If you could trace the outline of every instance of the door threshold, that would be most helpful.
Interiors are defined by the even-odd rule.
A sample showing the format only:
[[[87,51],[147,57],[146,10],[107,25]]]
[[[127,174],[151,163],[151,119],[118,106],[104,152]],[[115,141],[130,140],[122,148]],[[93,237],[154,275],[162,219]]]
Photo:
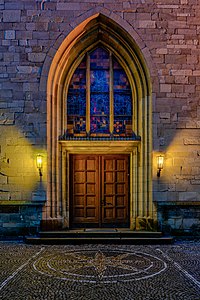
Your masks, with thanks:
[[[85,228],[84,231],[87,232],[118,232],[118,229],[116,228]]]

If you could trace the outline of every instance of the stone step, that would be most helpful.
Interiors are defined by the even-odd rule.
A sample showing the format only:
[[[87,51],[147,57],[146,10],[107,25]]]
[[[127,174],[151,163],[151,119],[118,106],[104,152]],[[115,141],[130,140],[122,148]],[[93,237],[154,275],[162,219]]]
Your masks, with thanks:
[[[90,236],[90,237],[85,236],[83,237],[25,237],[25,242],[29,244],[78,244],[91,243],[116,244],[172,244],[173,242],[173,238],[171,237],[160,237],[156,238],[148,237],[112,237],[114,236],[108,237],[95,237]]]
[[[107,237],[112,238],[110,237],[121,238],[132,238],[130,237],[139,238],[158,238],[162,237],[162,232],[137,231],[128,230],[120,229],[74,229],[76,230],[56,231],[43,231],[39,232],[39,237],[42,238],[94,238],[92,237],[99,238],[103,238]]]
[[[78,229],[58,231],[40,231],[37,237],[26,237],[25,240],[27,243],[40,244],[44,243],[45,244],[69,244],[92,243],[122,243],[127,244],[125,243],[132,244],[161,244],[165,243],[168,244],[173,242],[173,237],[166,237],[162,236],[162,232],[137,231],[134,231],[126,229],[104,229]]]

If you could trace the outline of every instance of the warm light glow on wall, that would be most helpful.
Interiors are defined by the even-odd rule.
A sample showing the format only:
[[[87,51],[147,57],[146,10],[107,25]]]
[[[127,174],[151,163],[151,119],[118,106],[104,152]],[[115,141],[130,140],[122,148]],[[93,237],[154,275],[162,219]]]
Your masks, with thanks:
[[[36,162],[36,158],[39,153],[42,157],[42,187],[45,191],[46,187],[46,168],[47,170],[46,161],[46,150],[37,147],[32,144],[29,139],[24,137],[20,130],[15,126],[5,126],[7,125],[1,127],[0,142],[1,147],[0,160],[0,166],[2,175],[0,175],[1,185],[0,187],[3,192],[0,192],[0,199],[5,200],[22,200],[31,201],[34,194],[38,192],[39,189],[41,189],[40,179],[38,175],[38,170]]]

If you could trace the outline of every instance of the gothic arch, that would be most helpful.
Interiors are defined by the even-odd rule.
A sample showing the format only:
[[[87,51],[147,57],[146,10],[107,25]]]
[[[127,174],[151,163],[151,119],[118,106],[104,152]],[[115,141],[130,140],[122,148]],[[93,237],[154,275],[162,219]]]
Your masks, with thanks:
[[[142,217],[156,219],[154,213],[152,200],[151,157],[152,146],[151,93],[151,83],[149,71],[140,47],[146,48],[130,25],[128,28],[129,33],[123,28],[124,22],[122,21],[118,24],[112,19],[102,14],[97,13],[90,16],[78,25],[74,23],[74,29],[65,39],[57,51],[52,62],[48,77],[47,92],[47,132],[48,154],[48,182],[47,201],[43,217],[44,224],[54,224],[53,227],[68,227],[69,223],[69,210],[66,203],[65,196],[67,192],[63,186],[62,179],[66,177],[63,160],[62,145],[59,141],[59,137],[63,135],[65,130],[63,116],[63,112],[64,108],[63,101],[66,97],[66,87],[75,69],[85,53],[99,44],[104,45],[114,53],[127,73],[133,89],[137,114],[136,122],[135,126],[137,135],[141,136],[141,142],[136,145],[133,152],[134,170],[131,171],[135,173],[132,178],[131,182],[134,186],[134,193],[131,190],[134,208],[134,213],[131,214],[131,228],[135,228],[136,219]],[[131,35],[133,31],[138,44]]]

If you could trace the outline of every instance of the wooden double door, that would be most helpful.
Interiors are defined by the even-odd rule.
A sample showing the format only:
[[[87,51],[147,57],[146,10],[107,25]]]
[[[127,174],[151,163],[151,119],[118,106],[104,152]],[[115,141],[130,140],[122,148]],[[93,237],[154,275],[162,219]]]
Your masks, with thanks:
[[[75,154],[70,156],[70,219],[71,227],[129,227],[129,155],[81,155]]]

